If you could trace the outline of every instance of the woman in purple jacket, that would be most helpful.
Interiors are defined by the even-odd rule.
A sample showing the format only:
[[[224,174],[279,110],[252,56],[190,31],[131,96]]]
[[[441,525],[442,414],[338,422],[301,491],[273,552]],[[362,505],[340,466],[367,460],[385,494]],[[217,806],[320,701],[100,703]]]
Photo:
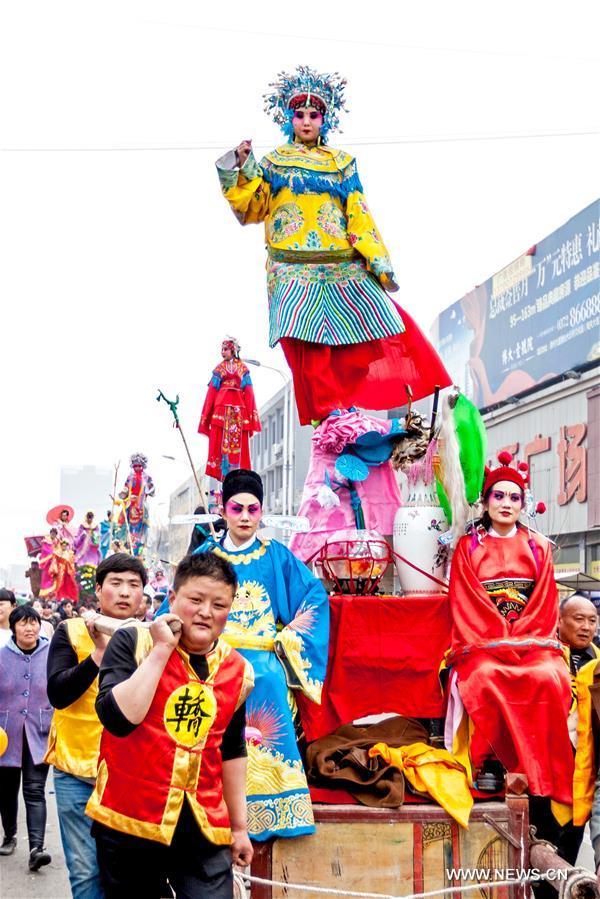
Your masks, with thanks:
[[[0,815],[4,831],[4,839],[0,848],[0,855],[10,855],[15,851],[19,786],[22,774],[30,854],[28,870],[35,871],[51,862],[51,857],[43,847],[46,824],[45,784],[49,766],[43,762],[47,747],[48,734],[53,711],[46,692],[47,676],[46,672],[49,641],[40,635],[41,617],[31,605],[22,605],[12,611],[8,621],[13,636],[0,649],[0,725],[8,734],[8,747],[0,759]]]

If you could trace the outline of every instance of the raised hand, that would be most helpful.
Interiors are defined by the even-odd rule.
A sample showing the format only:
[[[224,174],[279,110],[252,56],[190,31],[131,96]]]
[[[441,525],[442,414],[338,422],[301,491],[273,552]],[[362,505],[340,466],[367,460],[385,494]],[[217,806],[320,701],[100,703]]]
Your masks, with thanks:
[[[248,157],[252,149],[252,140],[243,140],[240,144],[236,149],[236,155],[239,167],[242,168]]]

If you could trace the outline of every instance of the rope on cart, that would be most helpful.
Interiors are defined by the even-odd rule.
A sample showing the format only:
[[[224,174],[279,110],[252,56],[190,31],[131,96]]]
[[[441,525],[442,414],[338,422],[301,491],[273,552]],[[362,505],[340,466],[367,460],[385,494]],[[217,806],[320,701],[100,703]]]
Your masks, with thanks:
[[[536,882],[547,879],[546,875],[541,875],[530,877],[514,877],[508,880],[501,880],[497,881],[484,879],[475,883],[462,886],[453,886],[442,889],[406,895],[342,890],[329,887],[322,887],[278,881],[235,872],[234,877],[238,882],[242,881],[265,885],[280,887],[288,890],[348,897],[354,897],[354,899],[426,899],[451,894],[481,890],[482,886],[490,889],[505,886],[514,886],[531,882]]]

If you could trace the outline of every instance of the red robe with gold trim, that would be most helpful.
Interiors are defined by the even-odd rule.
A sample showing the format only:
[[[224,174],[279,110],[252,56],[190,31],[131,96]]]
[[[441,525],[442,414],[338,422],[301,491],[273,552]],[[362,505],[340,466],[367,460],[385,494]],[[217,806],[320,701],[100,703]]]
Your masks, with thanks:
[[[567,724],[571,696],[569,672],[564,660],[562,644],[557,640],[558,604],[550,543],[543,538],[519,528],[514,536],[505,538],[486,536],[480,544],[474,535],[466,535],[459,542],[453,560],[449,587],[452,618],[452,649],[449,661],[458,673],[458,688],[463,704],[474,725],[469,754],[476,769],[487,756],[496,756],[508,771],[527,775],[530,794],[550,797],[562,803],[572,803],[573,759]]]
[[[253,674],[250,664],[220,638],[215,648],[207,654],[209,676],[205,682],[200,681],[183,650],[175,649],[168,660],[145,719],[132,733],[120,738],[103,729],[96,786],[85,810],[88,816],[115,830],[169,845],[173,838],[183,802],[188,801],[199,828],[209,841],[218,845],[229,845],[231,841],[228,811],[223,796],[221,746],[223,735],[235,711],[246,698],[253,686]],[[138,629],[138,661],[151,649],[151,640]],[[134,759],[150,760],[150,765],[138,765]]]
[[[209,444],[206,474],[221,481],[230,470],[240,468],[251,468],[249,445],[249,438],[252,434],[260,431],[261,427],[248,368],[241,360],[235,359],[230,362],[224,361],[214,369],[203,406],[198,432],[209,437]]]

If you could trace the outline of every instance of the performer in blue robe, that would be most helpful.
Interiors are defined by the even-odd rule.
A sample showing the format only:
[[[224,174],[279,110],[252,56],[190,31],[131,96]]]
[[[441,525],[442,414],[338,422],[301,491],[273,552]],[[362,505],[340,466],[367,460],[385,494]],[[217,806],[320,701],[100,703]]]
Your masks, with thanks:
[[[105,559],[110,549],[110,535],[112,511],[108,510],[106,514],[106,518],[100,522],[100,551],[102,560]]]
[[[294,717],[297,711],[294,692],[301,691],[312,701],[319,703],[326,671],[329,631],[329,608],[327,595],[319,580],[280,542],[256,538],[262,512],[263,486],[258,473],[242,469],[230,472],[223,481],[223,516],[229,530],[219,541],[209,538],[195,552],[211,551],[227,559],[234,567],[239,585],[223,636],[252,664],[255,675],[255,686],[247,701],[246,737],[248,752],[247,794],[248,830],[252,839],[262,841],[272,837],[291,837],[315,832],[310,795],[294,732]]]

